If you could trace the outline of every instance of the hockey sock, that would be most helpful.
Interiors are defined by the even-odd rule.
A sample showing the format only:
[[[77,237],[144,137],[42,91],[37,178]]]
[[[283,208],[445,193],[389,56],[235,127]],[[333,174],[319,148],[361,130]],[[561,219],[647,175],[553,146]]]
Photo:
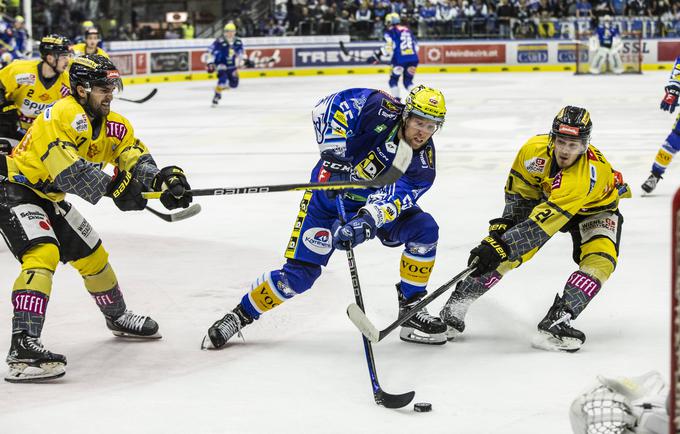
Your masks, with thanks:
[[[83,276],[84,282],[86,288],[101,311],[105,316],[116,319],[126,311],[126,305],[116,277],[110,265],[107,263],[103,270],[96,274]]]
[[[12,321],[12,331],[26,331],[30,336],[39,337],[41,333],[45,319],[45,315],[52,284],[52,271],[44,269],[30,269],[23,270],[15,282],[12,293],[12,302],[14,309],[14,313]]]
[[[601,284],[599,280],[579,270],[575,272],[569,277],[565,286],[562,299],[572,315],[572,319],[576,319],[589,303],[601,289]]]
[[[435,261],[434,251],[428,252],[431,256],[424,257],[411,254],[406,251],[402,253],[400,264],[401,291],[406,300],[410,300],[415,294],[425,292]]]
[[[321,273],[321,266],[293,259],[289,259],[280,270],[272,271],[264,274],[251,285],[251,290],[241,299],[241,305],[246,313],[254,319],[258,319],[261,314],[270,310],[296,295],[304,292],[310,288]]]
[[[680,136],[675,128],[673,129],[659,149],[652,167],[652,173],[658,177],[662,175],[670,164],[674,156],[680,149]]]

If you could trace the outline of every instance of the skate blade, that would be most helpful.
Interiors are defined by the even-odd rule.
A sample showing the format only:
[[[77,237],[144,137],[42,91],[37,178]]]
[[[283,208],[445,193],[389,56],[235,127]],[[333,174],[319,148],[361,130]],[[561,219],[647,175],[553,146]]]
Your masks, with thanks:
[[[447,339],[445,333],[437,334],[427,334],[410,327],[402,327],[400,334],[400,339],[407,342],[430,345],[442,345],[446,343]]]
[[[161,339],[162,335],[157,332],[152,335],[147,336],[134,334],[121,331],[117,331],[111,330],[112,334],[117,337],[132,339],[145,340],[152,340]]]
[[[217,349],[212,343],[208,335],[205,335],[202,341],[201,346],[201,350],[215,350]]]
[[[447,339],[447,340],[452,341],[457,340],[462,334],[463,333],[454,328],[450,326],[447,326],[447,331],[444,333]]]
[[[33,366],[23,363],[11,364],[8,374],[4,377],[5,381],[12,383],[34,383],[50,381],[61,377],[65,375],[64,363],[54,362],[49,362],[47,363],[42,363],[39,367]]]
[[[531,344],[533,348],[549,351],[574,352],[578,351],[581,347],[583,343],[580,340],[572,338],[559,338],[549,333],[541,331],[539,331],[532,340]]]

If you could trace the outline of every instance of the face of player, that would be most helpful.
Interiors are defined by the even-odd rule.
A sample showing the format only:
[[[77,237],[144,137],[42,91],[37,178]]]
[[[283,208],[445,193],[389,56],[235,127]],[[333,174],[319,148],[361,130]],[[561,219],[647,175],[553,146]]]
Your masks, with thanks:
[[[90,109],[93,114],[98,117],[103,117],[108,115],[110,111],[110,104],[113,98],[113,94],[117,87],[113,85],[109,85],[107,86],[93,86],[90,95],[88,103]]]
[[[416,150],[424,146],[427,142],[438,129],[439,125],[437,122],[416,116],[410,116],[406,121],[403,132],[404,138],[412,149]]]
[[[235,38],[236,31],[225,31],[224,34],[225,38],[230,41],[233,41]]]
[[[554,148],[555,158],[559,168],[564,169],[569,167],[574,164],[585,151],[586,147],[579,138],[567,138],[560,136],[555,136],[554,143]]]
[[[48,62],[58,75],[64,72],[68,65],[71,57],[70,53],[62,53],[58,55],[47,55],[52,57],[52,62]]]
[[[88,48],[91,49],[95,48],[99,42],[99,35],[97,34],[88,34],[85,41]]]

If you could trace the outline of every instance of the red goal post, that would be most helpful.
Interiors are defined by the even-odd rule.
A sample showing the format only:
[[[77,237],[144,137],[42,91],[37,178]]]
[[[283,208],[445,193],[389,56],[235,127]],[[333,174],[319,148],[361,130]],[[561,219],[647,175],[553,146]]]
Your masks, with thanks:
[[[642,31],[621,32],[622,47],[619,51],[623,65],[623,73],[628,74],[642,74],[643,43]],[[591,31],[578,32],[577,30],[575,43],[576,47],[576,59],[575,74],[590,74],[590,60],[595,52],[591,50],[591,37],[596,37],[595,33]],[[601,73],[611,73],[611,69],[605,60]]]

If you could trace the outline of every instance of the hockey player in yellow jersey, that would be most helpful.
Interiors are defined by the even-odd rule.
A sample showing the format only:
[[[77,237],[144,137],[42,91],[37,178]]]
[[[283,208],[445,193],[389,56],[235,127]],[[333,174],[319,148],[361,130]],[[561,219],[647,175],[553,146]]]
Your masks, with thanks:
[[[39,49],[41,58],[37,60],[15,60],[0,71],[0,137],[6,137],[18,140],[23,136],[34,120],[42,111],[70,93],[70,87],[67,69],[71,55],[70,50],[70,41],[65,37],[57,35],[49,35],[41,39]]]
[[[472,275],[458,284],[441,312],[442,319],[448,324],[448,339],[454,339],[465,330],[464,318],[471,303],[500,281],[504,274],[530,259],[557,231],[571,234],[574,248],[571,257],[580,267],[567,278],[562,297],[557,295],[545,318],[538,324],[538,332],[531,343],[534,347],[548,350],[577,351],[585,341],[585,334],[569,325],[597,294],[616,267],[623,219],[618,207],[620,195],[628,198],[629,190],[620,173],[615,171],[599,150],[590,144],[592,125],[589,112],[582,108],[567,105],[555,116],[550,135],[535,135],[521,147],[512,166],[505,188],[505,205],[502,217],[490,220],[489,234],[471,252],[468,264],[477,264]]]
[[[69,71],[72,95],[61,100],[41,114],[9,156],[0,156],[0,228],[11,252],[21,263],[21,271],[12,288],[13,317],[11,346],[7,359],[10,370],[5,379],[11,382],[41,381],[64,375],[65,356],[47,351],[43,346],[40,338],[52,286],[52,277],[59,261],[72,265],[82,277],[86,288],[105,317],[106,326],[117,336],[140,338],[160,338],[157,322],[147,316],[136,314],[127,309],[117,280],[99,236],[73,205],[65,200],[66,193],[74,194],[95,205],[104,195],[111,198],[121,211],[142,210],[147,204],[141,193],[146,190],[162,191],[161,201],[167,209],[187,207],[192,200],[189,185],[181,169],[175,166],[158,169],[146,146],[136,137],[129,120],[109,109],[114,91],[122,88],[121,76],[109,59],[94,54],[74,59]],[[108,164],[114,165],[116,175],[112,178],[101,169]]]
[[[90,27],[85,30],[84,35],[84,42],[78,43],[73,45],[72,48],[73,54],[78,57],[83,56],[87,54],[96,54],[104,56],[108,58],[108,54],[101,48],[99,46],[100,41],[101,41],[99,32],[96,27]]]

